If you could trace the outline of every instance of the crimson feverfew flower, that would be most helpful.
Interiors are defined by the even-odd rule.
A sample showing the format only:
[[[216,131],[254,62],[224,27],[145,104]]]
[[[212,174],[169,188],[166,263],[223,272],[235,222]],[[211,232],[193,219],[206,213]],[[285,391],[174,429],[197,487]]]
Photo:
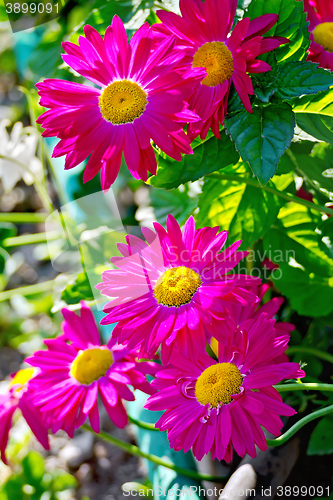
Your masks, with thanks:
[[[233,269],[248,252],[236,251],[242,242],[239,241],[219,253],[227,240],[228,232],[224,231],[217,234],[219,227],[195,229],[193,216],[187,220],[182,231],[173,216],[167,215],[167,231],[159,223],[154,223],[155,232],[143,227],[142,232],[148,244],[133,236],[127,236],[127,245],[119,243],[118,248],[123,257],[112,257],[111,261],[118,269],[107,270],[102,274],[103,282],[96,286],[103,294],[113,299],[103,308],[107,314],[100,323],[107,324],[118,322],[112,332],[112,336],[130,349],[138,349],[151,355],[162,345],[161,355],[164,363],[168,361],[176,346],[184,355],[195,357],[205,349],[207,340],[213,335],[223,342],[220,326],[222,316],[229,304],[236,302],[243,305],[256,300],[256,295],[245,288],[261,282],[258,278],[232,273]]]
[[[157,364],[150,362],[138,362],[134,353],[112,341],[107,345],[101,345],[98,329],[91,311],[83,302],[81,308],[81,317],[73,312],[63,308],[64,321],[63,326],[64,335],[57,338],[43,341],[49,350],[37,352],[25,361],[35,367],[39,367],[40,372],[31,382],[30,389],[34,404],[39,408],[45,421],[54,433],[61,429],[65,430],[69,436],[73,437],[75,429],[79,428],[89,416],[91,426],[96,433],[100,432],[100,425],[98,403],[99,395],[111,420],[119,427],[123,428],[129,420],[122,400],[133,401],[135,398],[133,392],[128,387],[128,384],[149,394],[154,392],[146,379],[145,374],[155,374]]]
[[[320,67],[326,68],[333,70],[333,0],[304,0],[304,8],[307,14],[307,19],[309,23],[310,36],[311,42],[309,50],[308,60],[319,63]]]
[[[193,87],[204,77],[205,72],[199,68],[187,70],[183,75],[174,70],[182,57],[182,53],[173,49],[174,37],[169,37],[153,49],[152,31],[146,23],[135,33],[129,43],[124,26],[118,16],[114,16],[112,25],[107,28],[104,40],[92,26],[85,26],[85,37],[79,36],[79,46],[65,41],[63,47],[66,53],[62,58],[69,66],[101,88],[55,79],[47,79],[37,85],[41,105],[49,109],[36,120],[45,129],[43,136],[55,136],[61,139],[53,151],[52,157],[66,156],[65,169],[73,168],[91,155],[85,168],[83,180],[88,181],[101,172],[102,189],[108,189],[117,177],[123,154],[128,168],[135,178],[147,180],[149,172],[156,174],[156,158],[150,142],[151,138],[159,148],[175,160],[181,161],[181,153],[192,154],[190,142],[183,130],[184,124],[200,119],[195,113],[189,110],[187,101],[193,91]]]
[[[232,461],[233,447],[239,456],[243,456],[247,453],[252,457],[256,456],[255,444],[263,451],[268,446],[261,426],[276,436],[280,435],[283,424],[279,415],[291,416],[296,413],[291,407],[283,403],[281,397],[273,385],[285,379],[299,378],[306,376],[297,363],[278,361],[288,346],[284,341],[279,342],[274,326],[275,321],[264,312],[252,321],[248,330],[239,327],[233,332],[231,327],[227,345],[218,344],[218,357],[216,361],[203,352],[197,360],[186,359],[174,352],[170,365],[158,371],[151,385],[159,391],[147,400],[145,408],[155,411],[166,410],[154,426],[163,431],[167,430],[170,446],[177,451],[183,450],[186,454],[192,447],[193,455],[199,460],[210,451],[213,459]]]
[[[39,372],[36,370],[28,368],[19,371],[14,375],[9,385],[8,391],[4,394],[0,394],[0,448],[2,461],[7,465],[7,461],[5,453],[9,437],[9,432],[11,428],[13,415],[19,409],[37,439],[45,449],[49,450],[48,434],[48,430],[41,417],[40,413],[31,400],[29,388],[31,379]]]
[[[248,73],[260,73],[272,70],[268,64],[257,57],[278,47],[282,44],[288,42],[287,38],[277,37],[262,37],[277,21],[279,17],[275,14],[269,14],[261,16],[253,20],[246,18],[238,22],[232,31],[229,38],[228,35],[232,27],[237,6],[237,0],[180,0],[181,17],[171,12],[163,11],[156,11],[162,23],[153,26],[157,40],[163,40],[165,36],[175,35],[177,39],[177,47],[183,51],[185,56],[182,65],[187,69],[195,67],[205,68],[207,72],[206,78],[201,81],[189,102],[191,108],[202,120],[189,124],[188,133],[192,139],[198,136],[205,138],[210,127],[216,137],[220,138],[219,125],[223,123],[227,110],[229,92],[233,84],[247,111],[252,112],[249,96],[254,94],[252,83]]]

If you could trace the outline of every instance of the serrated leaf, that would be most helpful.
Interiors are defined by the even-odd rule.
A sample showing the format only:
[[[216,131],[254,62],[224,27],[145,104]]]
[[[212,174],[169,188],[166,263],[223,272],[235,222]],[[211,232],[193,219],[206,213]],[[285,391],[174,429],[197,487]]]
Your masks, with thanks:
[[[331,72],[318,67],[318,64],[310,62],[301,62],[291,61],[277,66],[276,71],[277,78],[275,95],[283,99],[289,99],[296,96],[300,96],[306,94],[315,94],[321,91],[328,90],[333,84],[333,76]]]
[[[279,105],[272,104],[261,107],[257,106],[253,108],[253,113],[249,113],[245,110],[232,116],[227,116],[225,123],[225,127],[235,142],[238,151],[242,159],[249,163],[254,173],[258,178],[261,184],[266,184],[271,177],[275,174],[280,158],[283,154],[290,144],[293,136],[295,124],[293,113],[291,107],[286,102]]]
[[[263,236],[275,221],[281,207],[280,200],[277,196],[260,188],[259,184],[255,187],[242,182],[236,178],[252,178],[252,174],[246,163],[240,163],[234,166],[226,168],[219,173],[223,175],[232,175],[236,179],[218,179],[211,177],[206,177],[199,201],[199,213],[196,218],[200,227],[207,226],[219,226],[223,230],[229,230],[228,243],[233,243],[238,240],[243,239],[242,248],[247,249],[256,241]]]
[[[293,110],[295,114],[297,125],[303,130],[317,139],[333,144],[333,89],[327,90],[329,91],[319,93],[313,96],[304,96],[298,99],[294,99],[292,103]]]
[[[329,415],[322,418],[316,426],[311,435],[310,438],[307,450],[307,455],[327,455],[333,453],[333,415]]]
[[[252,80],[254,84],[254,91],[256,96],[263,102],[268,103],[271,97],[274,93],[276,88],[276,77],[272,71],[268,71],[258,75],[252,75]]]
[[[289,43],[281,46],[275,50],[276,57],[278,62],[289,60],[299,61],[305,59],[309,45],[309,37],[308,24],[306,21],[306,15],[303,11],[303,2],[296,0],[253,0],[249,6],[248,14],[252,20],[262,15],[270,13],[275,13],[279,15],[278,21],[267,34],[270,36],[282,36],[289,39]]]
[[[162,187],[166,189],[171,189],[176,187],[189,181],[194,181],[206,175],[238,161],[239,157],[236,151],[233,143],[225,133],[221,130],[221,140],[216,139],[212,134],[204,141],[197,139],[192,143],[193,155],[184,155],[180,163],[164,155],[159,155],[157,159],[158,165],[157,175],[149,178],[149,184],[155,187]]]

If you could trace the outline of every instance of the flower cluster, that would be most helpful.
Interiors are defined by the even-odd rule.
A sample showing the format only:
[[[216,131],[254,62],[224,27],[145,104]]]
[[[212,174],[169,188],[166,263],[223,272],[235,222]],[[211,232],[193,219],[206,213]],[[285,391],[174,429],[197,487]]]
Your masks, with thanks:
[[[118,244],[122,257],[112,257],[111,262],[118,268],[103,272],[103,283],[97,286],[105,295],[113,298],[105,307],[106,314],[102,324],[116,323],[111,336],[131,348],[153,355],[160,345],[162,364],[151,384],[157,392],[148,399],[145,407],[150,410],[166,410],[155,426],[168,432],[170,446],[176,450],[192,450],[198,460],[210,451],[213,458],[232,460],[233,447],[241,457],[246,453],[255,457],[255,444],[264,450],[267,446],[261,425],[275,435],[281,434],[282,422],[278,415],[292,415],[296,412],[284,403],[273,385],[285,379],[300,378],[305,375],[297,363],[290,363],[285,353],[293,326],[288,323],[276,323],[274,317],[284,299],[276,298],[260,306],[262,298],[269,288],[253,277],[233,273],[234,266],[248,253],[237,251],[241,240],[221,251],[227,239],[227,231],[217,233],[219,227],[195,229],[193,217],[189,218],[182,231],[174,218],[169,214],[166,231],[158,222],[154,224],[155,232],[144,227],[142,231],[147,243],[134,236],[127,236],[127,244]],[[206,351],[207,343],[211,346],[212,357]]]
[[[63,309],[63,334],[54,339],[44,340],[47,350],[38,351],[24,361],[33,368],[22,369],[14,376],[5,395],[0,396],[0,447],[2,460],[7,463],[5,453],[13,415],[16,409],[20,409],[24,418],[41,444],[48,450],[48,428],[54,433],[61,429],[65,430],[72,438],[76,429],[83,425],[88,417],[94,432],[100,432],[100,421],[97,401],[99,396],[110,418],[121,429],[129,422],[123,401],[133,401],[135,397],[132,389],[138,389],[150,395],[156,392],[147,381],[146,375],[154,375],[158,366],[155,362],[139,361],[136,352],[130,351],[124,346],[118,345],[112,340],[106,345],[101,345],[98,329],[92,313],[88,306],[82,303],[80,316],[69,310]]]
[[[252,20],[245,18],[237,23],[229,36],[234,20],[238,0],[180,0],[181,16],[165,11],[156,12],[162,23],[149,27],[147,22],[133,35],[129,43],[123,22],[115,15],[103,38],[92,26],[85,26],[85,36],[80,36],[78,46],[70,42],[64,42],[64,62],[97,87],[55,79],[47,79],[37,85],[41,105],[49,109],[36,120],[45,129],[43,136],[57,136],[60,140],[53,152],[53,157],[66,156],[65,169],[74,168],[90,155],[84,173],[84,183],[100,172],[102,188],[107,190],[117,178],[123,155],[128,168],[135,178],[147,181],[148,173],[156,174],[156,159],[151,142],[173,159],[180,161],[183,154],[192,154],[191,141],[199,135],[204,139],[210,127],[216,137],[220,136],[219,125],[223,123],[227,108],[230,89],[234,86],[248,112],[253,112],[249,96],[255,94],[249,74],[270,71],[271,67],[257,57],[288,42],[284,37],[262,37],[278,20],[277,14],[267,14]]]
[[[89,419],[92,428],[96,433],[100,432],[98,396],[115,426],[124,427],[128,421],[124,402],[135,400],[133,389],[149,394],[145,407],[151,410],[166,410],[155,426],[168,432],[170,446],[176,450],[192,451],[199,460],[210,451],[213,458],[232,460],[233,448],[241,457],[246,453],[255,457],[255,446],[266,449],[266,441],[261,426],[278,436],[283,425],[278,415],[292,415],[296,412],[284,403],[274,385],[285,379],[299,378],[305,375],[297,363],[290,363],[285,353],[293,326],[288,323],[276,323],[274,317],[284,299],[275,298],[260,306],[262,299],[268,288],[259,279],[234,273],[234,268],[247,253],[238,250],[240,241],[222,250],[227,240],[227,231],[218,232],[219,227],[195,229],[194,217],[189,218],[182,231],[175,219],[169,214],[166,229],[156,222],[154,230],[142,228],[146,242],[128,234],[127,244],[118,243],[121,256],[110,259],[115,268],[103,272],[103,282],[96,287],[113,300],[106,304],[103,324],[117,323],[107,345],[101,344],[98,329],[89,307],[82,302],[80,315],[64,308],[63,334],[54,339],[44,340],[46,349],[39,351],[24,361],[33,368],[23,370],[14,376],[6,395],[0,399],[0,417],[1,421],[0,446],[3,461],[13,414],[18,407],[39,441],[48,448],[47,432],[62,429],[70,436]],[[162,365],[155,362],[156,353],[160,353]],[[150,384],[146,376],[154,378]]]
[[[233,454],[256,456],[256,447],[266,449],[266,440],[262,427],[277,436],[282,432],[281,415],[290,416],[296,412],[285,404],[274,386],[284,380],[305,377],[298,363],[290,363],[285,353],[294,325],[274,320],[283,300],[276,298],[261,304],[268,287],[257,278],[237,273],[236,266],[248,253],[240,250],[241,240],[225,247],[228,233],[217,227],[196,228],[193,217],[189,218],[182,229],[170,214],[165,227],[155,222],[154,229],[142,228],[144,240],[130,235],[118,247],[120,255],[111,257],[112,268],[105,271],[97,288],[110,299],[104,309],[103,325],[112,325],[109,343],[102,344],[92,311],[82,302],[79,314],[64,308],[63,333],[56,338],[45,340],[45,348],[25,360],[29,366],[14,375],[5,395],[0,396],[0,447],[2,460],[6,462],[5,452],[14,412],[19,409],[41,445],[48,449],[48,432],[66,431],[70,436],[89,419],[93,431],[100,433],[100,402],[115,425],[122,428],[127,424],[126,401],[134,401],[136,389],[149,395],[145,407],[153,411],[164,410],[155,427],[167,432],[170,446],[176,450],[192,451],[198,460],[210,451],[213,458],[231,461]],[[41,105],[48,109],[36,120],[44,129],[43,136],[60,138],[52,157],[65,156],[65,169],[71,169],[87,159],[83,179],[86,183],[100,172],[102,188],[107,191],[116,179],[123,159],[134,178],[145,180],[157,171],[156,149],[177,161],[192,153],[191,141],[199,136],[204,139],[210,129],[218,139],[227,111],[230,91],[236,92],[247,112],[252,113],[251,97],[254,93],[251,74],[268,72],[271,68],[260,56],[288,42],[287,38],[263,36],[279,21],[277,14],[267,14],[252,20],[246,17],[234,24],[237,0],[180,0],[180,16],[164,10],[156,12],[161,22],[150,27],[146,22],[129,41],[122,21],[115,15],[103,38],[92,26],[86,26],[77,43],[63,42],[63,61],[89,82],[84,84],[49,78],[37,84]],[[312,42],[309,57],[326,67],[332,67],[333,37],[333,11],[324,0],[304,0],[310,22]],[[12,137],[17,161],[23,151]],[[34,160],[35,146],[31,143]]]

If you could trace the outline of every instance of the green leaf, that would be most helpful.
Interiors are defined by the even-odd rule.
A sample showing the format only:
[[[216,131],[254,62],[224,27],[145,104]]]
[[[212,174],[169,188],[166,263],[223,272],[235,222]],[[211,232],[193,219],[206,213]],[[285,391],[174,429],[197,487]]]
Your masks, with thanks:
[[[156,24],[161,23],[160,19],[157,17],[156,13],[152,10],[150,10],[150,12],[148,16],[146,17],[145,21],[149,23],[150,26],[154,25],[152,24]]]
[[[140,2],[133,2],[129,0],[96,0],[92,5],[90,14],[74,29],[69,39],[74,43],[76,43],[80,35],[84,35],[84,26],[87,24],[95,28],[103,36],[107,28],[111,23],[114,15],[118,15],[124,23],[128,23],[139,10]],[[143,23],[146,15],[141,8],[142,18],[142,23]],[[149,4],[146,8],[150,8],[151,2],[146,2]]]
[[[262,102],[267,103],[269,102],[271,97],[274,93],[276,89],[276,83],[277,79],[274,73],[274,68],[278,65],[272,66],[272,71],[268,71],[260,74],[253,74],[252,79],[254,86],[254,90],[255,94]]]
[[[318,67],[318,65],[311,62],[303,62],[287,61],[289,62],[277,66],[276,71],[277,78],[275,95],[283,99],[289,99],[296,96],[300,96],[306,94],[315,94],[321,91],[328,90],[333,84],[333,76],[331,72]]]
[[[89,301],[94,300],[94,298],[88,278],[85,272],[80,273],[74,283],[75,284],[69,284],[63,291],[61,295],[61,299],[65,301],[67,305],[74,304],[78,304],[81,300],[85,300]]]
[[[243,239],[242,248],[244,249],[248,248],[256,241],[263,236],[275,221],[280,209],[280,199],[276,196],[261,189],[255,187],[235,180],[221,179],[216,179],[212,177],[206,177],[199,202],[199,213],[197,217],[197,221],[200,227],[207,226],[220,226],[222,230],[229,230],[228,244]],[[236,175],[244,177],[251,178],[252,176],[250,169],[245,163],[240,163],[234,166],[226,168],[218,173],[222,175]]]
[[[316,426],[314,430],[311,435],[309,442],[307,451],[307,455],[327,455],[333,453],[333,415],[329,415],[322,418]]]
[[[0,21],[1,23],[6,22],[8,22],[8,14],[6,12],[6,8],[3,0],[0,0]]]
[[[252,20],[262,15],[270,13],[276,13],[279,17],[278,21],[267,34],[270,36],[282,36],[288,38],[290,42],[279,47],[275,52],[278,62],[289,60],[299,61],[305,59],[309,43],[309,37],[308,24],[306,21],[306,15],[303,11],[303,2],[296,0],[253,0],[249,6],[248,14]]]
[[[39,486],[43,478],[45,472],[44,459],[40,454],[35,451],[31,451],[23,458],[22,462],[23,470],[28,484],[35,486]]]
[[[298,143],[292,143],[291,146],[282,157],[279,165],[278,174],[284,173],[290,171],[295,171],[298,175],[303,177],[307,187],[312,193],[319,194],[323,199],[322,205],[328,202],[329,197],[333,195],[333,148],[330,144],[322,143],[307,143],[310,145],[309,152],[305,146],[303,151],[302,147],[305,141],[302,144]]]
[[[211,132],[207,139],[203,141],[197,139],[192,143],[193,155],[184,155],[180,163],[162,154],[157,157],[158,166],[157,175],[149,178],[149,184],[155,187],[162,187],[166,189],[171,189],[188,182],[197,180],[203,176],[237,162],[239,158],[233,143],[225,133],[221,130],[221,140],[216,139]]]
[[[127,492],[137,492],[133,495],[136,496],[138,495],[138,492],[140,496],[149,497],[153,497],[153,490],[145,485],[138,482],[127,482],[122,485],[122,491]]]
[[[24,484],[22,481],[22,476],[18,476],[14,475],[10,476],[6,483],[4,484],[3,488],[4,492],[10,500],[25,500],[25,496],[23,493],[22,488]]]
[[[322,251],[329,257],[333,260],[333,217],[327,218],[329,219],[324,220],[319,224],[318,229],[319,246]]]
[[[68,79],[72,76],[67,70],[58,68],[63,62],[60,54],[64,52],[61,43],[65,33],[64,29],[60,28],[58,30],[46,31],[40,42],[30,56],[29,55],[28,64],[29,68],[34,75],[34,79],[39,80],[43,78],[64,78]]]
[[[0,246],[1,246],[4,240],[8,238],[16,236],[17,232],[17,229],[15,225],[11,223],[2,222],[1,224],[0,222]]]
[[[54,492],[58,492],[63,491],[69,489],[73,489],[77,487],[77,482],[76,478],[72,475],[68,473],[65,473],[59,470],[60,471],[57,471],[56,477],[53,478],[52,483],[52,489]]]
[[[4,272],[5,268],[6,262],[10,256],[4,249],[0,247],[0,272],[1,274]]]
[[[271,104],[264,107],[255,106],[252,113],[249,113],[245,110],[232,116],[226,118],[225,123],[228,132],[235,142],[238,151],[242,159],[249,163],[254,173],[258,178],[260,183],[264,185],[275,174],[280,158],[290,144],[293,136],[295,124],[294,117],[291,107],[287,103],[283,103],[279,105]]]
[[[303,130],[317,139],[333,144],[333,89],[311,96],[304,96],[298,99],[293,100],[292,104],[296,119],[297,125]]]
[[[154,210],[155,215],[157,220],[160,224],[165,225],[168,214],[171,213],[180,225],[185,222],[185,221],[197,207],[197,197],[188,197],[188,189],[186,189],[182,192],[177,189],[174,189],[169,191],[158,189],[154,189],[150,191],[150,197]]]
[[[333,310],[333,261],[320,248],[318,240],[317,227],[321,220],[319,216],[314,214],[306,207],[293,203],[289,203],[281,209],[276,223],[266,234],[263,239],[265,250],[273,262],[278,264],[280,268],[272,273],[272,278],[276,287],[281,293],[289,298],[292,307],[301,315],[319,317],[330,314]]]
[[[273,282],[277,289],[290,300],[291,306],[296,310],[299,315],[318,317],[330,314],[333,310],[333,283],[328,276],[324,278],[313,273],[307,273],[304,269],[291,267],[284,263],[280,264],[280,270],[272,273]],[[279,241],[275,234],[270,234],[268,239],[272,244]]]

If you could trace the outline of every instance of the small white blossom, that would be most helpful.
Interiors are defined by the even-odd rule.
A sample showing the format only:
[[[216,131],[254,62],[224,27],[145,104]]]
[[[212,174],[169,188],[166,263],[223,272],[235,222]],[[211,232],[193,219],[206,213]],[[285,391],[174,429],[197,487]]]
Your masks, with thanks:
[[[10,192],[21,178],[27,185],[31,185],[36,178],[40,180],[43,174],[43,168],[41,162],[36,156],[36,151],[38,140],[37,134],[33,129],[29,129],[29,134],[23,133],[28,130],[23,128],[22,122],[18,122],[14,124],[10,136],[6,129],[10,124],[9,120],[5,119],[0,121],[0,176],[5,192]],[[1,158],[1,156],[5,156],[14,160],[13,162],[8,159]],[[19,162],[26,167],[25,169],[14,161]]]

